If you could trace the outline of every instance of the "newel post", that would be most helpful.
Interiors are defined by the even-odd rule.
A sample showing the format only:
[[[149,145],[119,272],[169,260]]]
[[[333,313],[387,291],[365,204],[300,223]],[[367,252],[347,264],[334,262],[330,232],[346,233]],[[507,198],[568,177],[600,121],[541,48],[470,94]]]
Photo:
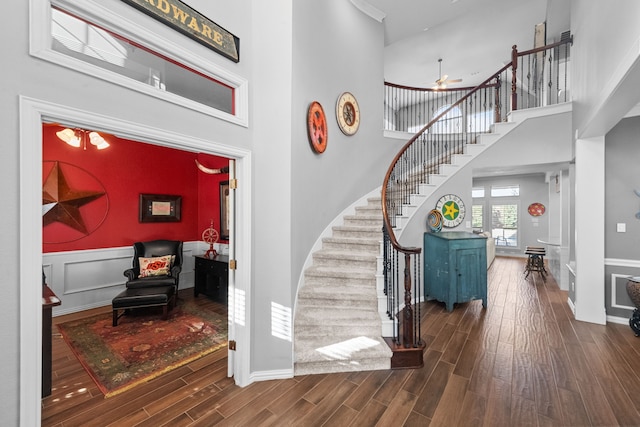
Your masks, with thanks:
[[[517,110],[517,75],[518,59],[518,55],[517,46],[513,44],[512,49],[512,82],[511,105],[511,111]]]
[[[413,309],[411,291],[412,287],[411,272],[411,254],[405,253],[404,284],[404,300],[405,304],[403,310],[403,333],[402,342],[405,348],[414,347],[415,343],[414,340],[413,317]]]

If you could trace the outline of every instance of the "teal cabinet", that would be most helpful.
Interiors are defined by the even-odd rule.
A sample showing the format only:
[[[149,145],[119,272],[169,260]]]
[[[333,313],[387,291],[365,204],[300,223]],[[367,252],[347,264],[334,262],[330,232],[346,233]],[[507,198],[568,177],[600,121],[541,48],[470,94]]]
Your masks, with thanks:
[[[477,299],[482,299],[483,307],[487,308],[487,274],[486,251],[486,237],[469,232],[453,231],[452,232],[424,233],[424,290],[425,298],[438,300],[444,302],[448,311],[452,311],[454,303],[466,302]]]

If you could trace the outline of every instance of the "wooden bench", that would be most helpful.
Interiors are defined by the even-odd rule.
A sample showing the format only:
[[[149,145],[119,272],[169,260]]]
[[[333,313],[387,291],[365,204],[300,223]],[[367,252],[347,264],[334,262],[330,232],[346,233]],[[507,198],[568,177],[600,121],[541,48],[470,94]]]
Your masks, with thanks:
[[[175,286],[157,286],[155,287],[126,289],[112,299],[113,321],[113,327],[117,326],[119,317],[125,314],[128,310],[148,307],[163,306],[163,312],[162,319],[167,320],[169,311],[175,306]],[[119,310],[124,310],[121,314],[117,314]]]

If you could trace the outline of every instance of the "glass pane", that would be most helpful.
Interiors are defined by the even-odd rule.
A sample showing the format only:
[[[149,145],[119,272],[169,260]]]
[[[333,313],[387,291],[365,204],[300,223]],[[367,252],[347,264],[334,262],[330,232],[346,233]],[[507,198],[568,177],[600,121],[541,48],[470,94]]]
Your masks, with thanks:
[[[474,187],[476,188],[472,188],[472,197],[475,198],[483,198],[485,195],[485,188],[483,187]]]
[[[497,246],[507,246],[518,247],[518,237],[517,233],[518,229],[518,204],[506,204],[502,205],[492,205],[492,236],[495,240]]]
[[[202,74],[148,49],[60,10],[52,8],[52,49],[65,55],[73,57],[130,78],[150,85],[159,90],[166,91],[233,115],[233,106],[234,89],[208,76]]]
[[[483,227],[483,205],[472,205],[472,228],[477,229],[482,229]]]
[[[491,197],[510,197],[519,196],[519,185],[514,185],[510,186],[491,186]]]

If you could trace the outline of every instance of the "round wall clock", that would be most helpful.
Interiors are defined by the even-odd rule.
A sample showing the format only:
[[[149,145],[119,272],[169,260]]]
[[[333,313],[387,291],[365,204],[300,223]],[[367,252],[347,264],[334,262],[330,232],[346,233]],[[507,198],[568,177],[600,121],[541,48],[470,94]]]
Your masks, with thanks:
[[[317,153],[323,153],[326,149],[328,137],[328,133],[326,117],[320,102],[314,101],[309,106],[307,117],[307,124],[308,136],[313,150]]]
[[[436,209],[442,214],[443,220],[443,226],[450,228],[458,226],[463,221],[465,214],[465,207],[463,201],[457,196],[452,194],[448,194],[441,197],[436,204]]]
[[[358,103],[354,96],[350,92],[345,92],[338,97],[336,108],[336,116],[339,127],[344,134],[350,136],[357,132],[360,122],[360,113]]]

